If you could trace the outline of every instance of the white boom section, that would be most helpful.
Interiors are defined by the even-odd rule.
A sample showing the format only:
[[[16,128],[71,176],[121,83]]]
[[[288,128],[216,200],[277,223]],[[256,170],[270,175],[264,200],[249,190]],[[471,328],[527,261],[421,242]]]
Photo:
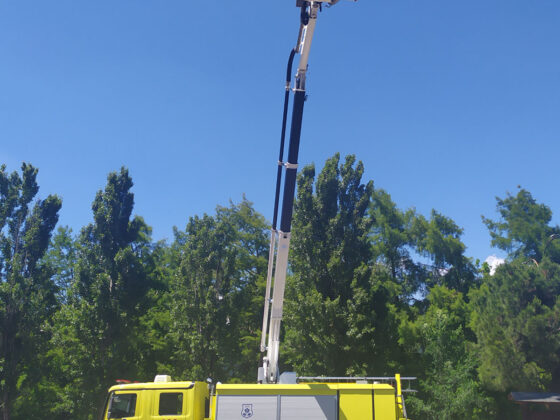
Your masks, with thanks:
[[[271,284],[273,275],[273,270],[276,240],[277,231],[275,229],[271,229],[271,233],[269,249],[269,255],[267,277],[265,296],[263,319],[263,323],[262,328],[260,349],[261,353],[266,351],[266,334],[268,326]]]
[[[278,245],[276,255],[276,259],[273,296],[271,303],[271,308],[268,341],[266,361],[263,365],[265,372],[266,383],[276,383],[278,375],[278,360],[280,340],[280,330],[283,312],[284,295],[288,262],[289,247],[291,234],[287,233],[279,232],[278,237]]]
[[[273,230],[271,236],[268,272],[266,289],[261,342],[261,352],[267,351],[267,355],[263,359],[263,371],[259,373],[259,381],[266,383],[276,383],[278,379],[278,362],[280,339],[280,330],[283,312],[284,295],[286,280],[291,233]],[[297,46],[297,51],[300,55],[300,58],[295,79],[294,91],[304,91],[310,50],[318,13],[322,3],[334,4],[339,0],[324,0],[316,1],[300,2],[307,5],[308,20],[306,25],[302,23],[300,27]],[[287,162],[282,164],[287,168],[293,168],[298,166]],[[265,348],[267,331],[268,333],[268,343]],[[273,288],[273,296],[270,300],[270,292]],[[272,263],[275,258],[275,264]]]
[[[305,89],[305,81],[308,65],[310,50],[317,20],[318,10],[320,7],[320,2],[311,2],[309,10],[309,20],[307,25],[301,27],[300,32],[300,37],[298,51],[301,56],[299,62],[295,82],[295,89]]]

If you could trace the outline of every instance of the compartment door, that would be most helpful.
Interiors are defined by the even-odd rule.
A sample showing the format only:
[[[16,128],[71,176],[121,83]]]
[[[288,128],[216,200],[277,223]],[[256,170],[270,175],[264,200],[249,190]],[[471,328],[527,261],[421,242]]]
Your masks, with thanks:
[[[281,395],[280,420],[298,420],[302,419],[311,420],[338,420],[338,403],[336,395],[321,395],[299,396],[295,396]]]
[[[373,393],[372,389],[361,389],[359,390],[345,389],[340,391],[340,397],[339,407],[340,411],[339,420],[375,420],[374,414]]]
[[[247,419],[256,420],[278,420],[278,395],[218,395],[217,399],[216,414],[216,420],[243,420]]]

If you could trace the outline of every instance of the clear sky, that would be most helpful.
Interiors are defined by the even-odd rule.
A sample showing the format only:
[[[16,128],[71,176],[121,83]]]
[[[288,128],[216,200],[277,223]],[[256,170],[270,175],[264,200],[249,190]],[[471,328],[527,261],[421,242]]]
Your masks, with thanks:
[[[4,0],[0,2],[0,161],[14,171],[26,160],[39,168],[40,196],[56,193],[64,198],[60,222],[77,230],[92,220],[91,203],[97,190],[104,186],[108,172],[127,166],[135,183],[136,212],[154,228],[154,239],[171,238],[173,225],[183,229],[189,216],[213,212],[216,205],[241,200],[243,192],[269,220],[272,210],[286,61],[297,35],[300,16],[294,0],[258,2],[241,1],[145,0]],[[518,184],[532,192],[537,200],[551,206],[558,224],[560,209],[558,182],[560,171],[560,1],[490,0],[451,1],[447,0],[344,1],[320,14],[311,55],[300,162],[321,164],[336,152],[356,155],[365,165],[367,179],[389,192],[400,208],[414,207],[427,216],[432,207],[455,220],[464,229],[468,255],[482,260],[494,252],[479,215],[495,217],[495,197],[516,192]]]

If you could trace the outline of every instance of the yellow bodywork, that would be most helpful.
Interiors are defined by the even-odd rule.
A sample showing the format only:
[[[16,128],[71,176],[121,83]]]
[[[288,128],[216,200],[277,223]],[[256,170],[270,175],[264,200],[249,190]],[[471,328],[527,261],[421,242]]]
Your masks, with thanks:
[[[327,383],[309,383],[288,385],[276,384],[265,385],[253,384],[229,384],[217,385],[216,395],[286,395],[299,396],[338,395],[338,420],[361,420],[365,419],[386,420],[395,420],[401,417],[397,405],[395,388],[388,384]],[[375,418],[371,415],[375,410]]]
[[[205,407],[209,397],[209,393],[207,384],[202,382],[151,382],[149,383],[134,383],[122,385],[117,385],[110,388],[108,402],[113,394],[121,395],[132,394],[136,394],[136,405],[133,416],[115,417],[130,420],[201,420],[205,419]],[[182,406],[180,410],[180,414],[168,414],[160,415],[159,410],[159,405],[161,394],[178,394],[181,396]],[[105,405],[103,419],[108,419],[108,414],[109,404]]]
[[[329,383],[268,384],[217,384],[214,397],[209,397],[208,384],[201,382],[183,382],[143,383],[118,385],[111,388],[108,401],[115,395],[122,399],[133,398],[122,394],[136,394],[134,416],[114,417],[129,420],[214,420],[229,419],[233,416],[220,410],[220,401],[237,401],[270,400],[302,396],[309,400],[328,399],[336,401],[336,419],[341,420],[399,420],[404,418],[400,384],[400,379],[397,375],[396,388],[389,384]],[[178,408],[177,413],[160,415],[158,407],[164,393],[181,399],[182,407]],[[252,411],[242,417],[239,410],[241,420],[253,417]],[[108,403],[104,411],[103,420],[108,419]],[[302,420],[306,418],[302,413]]]

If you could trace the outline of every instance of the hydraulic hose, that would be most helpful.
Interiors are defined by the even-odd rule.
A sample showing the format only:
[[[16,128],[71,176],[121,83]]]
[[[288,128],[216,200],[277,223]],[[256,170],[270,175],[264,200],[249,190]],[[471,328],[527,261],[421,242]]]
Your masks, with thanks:
[[[272,229],[276,231],[277,225],[280,194],[282,176],[283,154],[284,154],[286,130],[289,102],[291,78],[293,61],[296,53],[296,48],[293,48],[290,53],[287,67],[286,80],[286,89],[285,94],[283,114],[281,136],[279,156],[278,162],[276,187]]]

